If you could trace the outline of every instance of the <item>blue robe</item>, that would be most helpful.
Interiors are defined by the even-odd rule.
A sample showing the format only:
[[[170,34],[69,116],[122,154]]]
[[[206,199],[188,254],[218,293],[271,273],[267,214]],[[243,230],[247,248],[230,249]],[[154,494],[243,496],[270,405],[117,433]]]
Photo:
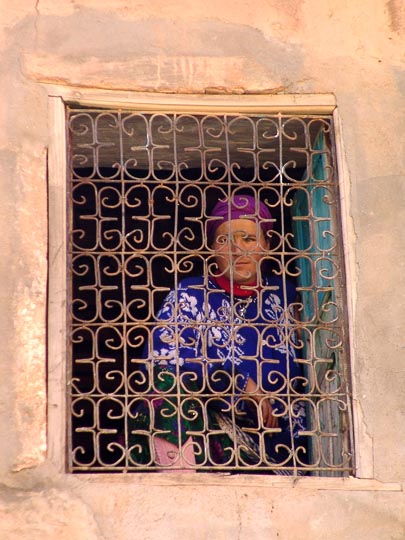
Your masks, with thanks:
[[[159,385],[160,377],[155,374],[165,372],[174,383],[163,391],[173,394],[179,391],[183,399],[201,418],[194,433],[187,420],[190,414],[190,408],[182,412],[182,420],[178,421],[178,415],[171,414],[172,422],[167,438],[173,442],[184,441],[189,434],[201,438],[211,430],[209,416],[212,411],[219,410],[229,415],[241,426],[248,427],[253,438],[279,466],[294,466],[299,452],[298,465],[305,462],[305,439],[300,435],[305,429],[305,408],[299,396],[303,379],[300,365],[296,360],[296,337],[292,329],[291,306],[296,300],[296,292],[294,286],[278,278],[265,278],[258,292],[247,298],[233,296],[222,290],[213,278],[191,277],[180,282],[176,290],[170,292],[163,303],[154,326],[148,356],[155,373],[151,391],[158,396],[162,389]],[[279,421],[279,430],[266,430],[260,423],[258,410],[253,400],[244,392],[249,376],[257,383],[261,392],[269,395],[272,401],[272,408]],[[163,406],[161,400],[156,400],[155,422],[158,427],[169,429],[162,413],[160,425],[158,419],[161,412],[169,403],[165,398]],[[177,411],[183,406],[177,400]]]

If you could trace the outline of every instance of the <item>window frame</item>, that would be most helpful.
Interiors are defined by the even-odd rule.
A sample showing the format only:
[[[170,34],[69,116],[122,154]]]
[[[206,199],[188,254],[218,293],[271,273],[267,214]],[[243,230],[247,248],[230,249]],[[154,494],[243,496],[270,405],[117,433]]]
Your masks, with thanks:
[[[48,321],[48,357],[49,361],[48,388],[48,442],[49,457],[61,472],[66,472],[66,446],[68,442],[66,424],[67,405],[66,366],[67,351],[66,318],[67,279],[66,268],[66,204],[67,166],[65,105],[70,104],[100,107],[123,107],[140,110],[147,106],[148,110],[182,112],[191,110],[201,112],[211,111],[220,114],[235,112],[241,113],[276,112],[303,114],[332,114],[334,119],[338,181],[339,186],[344,259],[347,289],[347,310],[349,337],[350,372],[352,376],[354,439],[356,478],[372,478],[372,446],[361,421],[361,410],[358,405],[354,373],[355,358],[353,344],[353,326],[355,299],[353,292],[355,285],[353,268],[354,240],[349,214],[349,183],[344,158],[341,127],[334,96],[330,94],[320,95],[207,95],[145,94],[87,90],[53,86],[48,88],[50,125],[49,166],[49,298]],[[342,481],[348,479],[319,477],[310,479],[325,483]],[[287,481],[286,477],[276,478],[276,483]],[[99,476],[98,472],[91,472],[91,476]],[[219,473],[207,473],[214,476]]]

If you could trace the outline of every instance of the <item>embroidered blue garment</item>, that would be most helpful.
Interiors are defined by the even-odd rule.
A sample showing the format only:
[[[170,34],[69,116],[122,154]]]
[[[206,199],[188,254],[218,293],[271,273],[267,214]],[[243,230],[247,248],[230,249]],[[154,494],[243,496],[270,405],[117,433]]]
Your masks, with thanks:
[[[295,287],[279,278],[265,278],[258,292],[247,298],[232,297],[209,278],[191,277],[180,282],[176,291],[170,291],[159,312],[153,332],[152,349],[149,359],[159,366],[178,375],[184,391],[207,397],[219,393],[242,409],[245,405],[241,398],[249,377],[257,383],[262,392],[269,393],[274,399],[273,410],[278,414],[281,431],[266,440],[267,451],[275,452],[279,443],[291,450],[294,438],[298,438],[300,431],[305,429],[305,407],[299,399],[290,400],[291,394],[296,396],[301,380],[301,366],[296,360],[294,333],[291,329],[291,308],[296,296]],[[291,458],[291,451],[283,454]]]
[[[295,299],[295,288],[287,284],[287,303],[284,300],[282,280],[266,280],[258,294],[247,298],[231,297],[212,280],[208,280],[208,288],[204,284],[204,279],[199,276],[181,281],[176,292],[172,290],[165,300],[158,314],[158,321],[153,331],[153,360],[161,365],[174,368],[178,364],[182,372],[191,371],[197,374],[202,388],[205,381],[200,378],[207,373],[212,380],[212,374],[224,371],[234,378],[234,384],[227,387],[212,387],[213,391],[234,391],[238,393],[245,388],[249,376],[267,392],[289,392],[288,382],[293,383],[294,379],[300,375],[300,367],[295,361],[295,351],[293,345],[294,336],[288,325],[292,321],[289,317],[289,308]],[[245,314],[240,315],[245,307]]]

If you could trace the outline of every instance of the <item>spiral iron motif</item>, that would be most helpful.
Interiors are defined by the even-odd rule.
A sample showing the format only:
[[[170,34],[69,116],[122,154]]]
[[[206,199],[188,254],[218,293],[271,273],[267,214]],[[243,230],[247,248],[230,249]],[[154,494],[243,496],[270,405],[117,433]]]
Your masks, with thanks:
[[[179,455],[186,456],[186,443],[198,459],[189,466],[198,470],[254,471],[293,475],[345,476],[354,471],[343,264],[340,229],[338,187],[333,136],[333,122],[331,116],[252,115],[143,113],[133,111],[72,108],[68,109],[69,181],[68,189],[70,294],[69,305],[70,368],[69,381],[69,467],[72,472],[153,471],[164,469],[155,455],[154,438],[158,433],[155,404],[159,402],[162,416],[193,425],[188,442],[179,444]],[[273,435],[260,426],[260,410],[252,397],[235,393],[237,375],[218,371],[212,376],[202,362],[206,385],[192,372],[176,369],[169,375],[162,375],[166,386],[163,391],[153,376],[152,341],[159,309],[171,300],[164,299],[185,277],[203,275],[206,298],[211,294],[208,277],[216,271],[215,253],[207,243],[206,229],[214,203],[237,194],[248,194],[265,203],[272,213],[275,223],[265,261],[266,273],[294,283],[298,294],[293,304],[281,306],[278,316],[257,324],[257,315],[263,307],[266,291],[258,291],[256,313],[250,316],[243,302],[233,310],[223,307],[223,330],[217,346],[225,351],[238,345],[240,325],[252,327],[257,336],[257,356],[249,360],[257,363],[266,350],[284,347],[293,351],[302,373],[294,379],[271,371],[269,377],[279,384],[272,398],[277,414],[293,421],[302,405],[308,418],[302,434],[305,444],[290,444],[280,458],[266,454],[266,439]],[[182,306],[170,305],[173,315],[165,323],[167,343],[180,342],[191,349],[204,341],[212,321],[203,321],[191,338],[186,325],[197,325],[191,318],[180,326],[176,315]],[[256,423],[243,428],[238,440],[236,425],[240,401],[246,401],[246,410],[255,410]],[[226,431],[229,437],[226,458],[219,464],[212,452],[216,437]],[[214,424],[208,408],[215,407],[227,416],[220,423]],[[254,459],[250,459],[246,446],[250,436],[254,443]],[[278,325],[277,339],[267,329]]]

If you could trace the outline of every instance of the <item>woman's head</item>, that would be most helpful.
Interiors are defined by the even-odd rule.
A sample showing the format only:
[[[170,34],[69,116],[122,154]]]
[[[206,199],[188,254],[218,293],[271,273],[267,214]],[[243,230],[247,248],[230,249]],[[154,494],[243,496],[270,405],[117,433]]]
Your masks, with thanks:
[[[212,219],[207,224],[207,236],[208,242],[215,251],[215,258],[220,274],[238,284],[256,283],[261,260],[269,246],[268,232],[272,229],[272,217],[269,210],[263,203],[248,195],[236,195],[229,201],[218,201],[211,213]]]

